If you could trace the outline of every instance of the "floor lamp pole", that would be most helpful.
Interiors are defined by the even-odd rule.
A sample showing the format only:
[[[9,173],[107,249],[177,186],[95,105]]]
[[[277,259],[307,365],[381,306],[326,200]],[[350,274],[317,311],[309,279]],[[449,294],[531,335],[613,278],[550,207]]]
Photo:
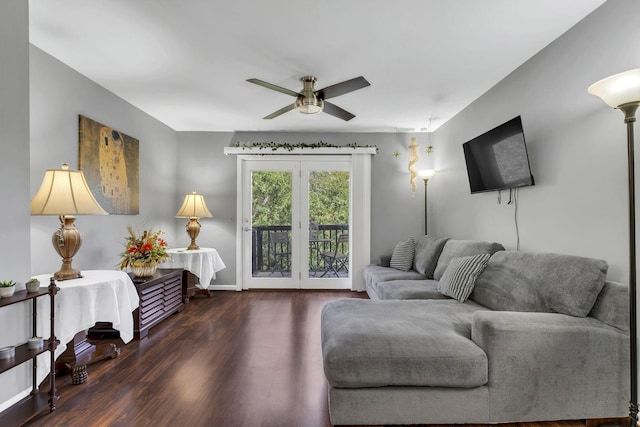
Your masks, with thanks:
[[[428,233],[428,205],[427,198],[428,190],[427,192],[428,184],[428,178],[425,178],[424,181],[424,230],[424,234],[427,235]]]
[[[630,372],[631,393],[630,406],[630,427],[636,427],[638,419],[637,385],[637,326],[636,303],[636,241],[635,218],[635,191],[634,152],[634,123],[636,120],[635,114],[640,104],[640,102],[635,102],[622,105],[618,107],[625,115],[625,122],[627,126],[628,181],[629,219],[629,312],[630,356],[631,361]]]
[[[428,183],[429,179],[433,177],[436,173],[436,171],[431,169],[426,170],[422,170],[418,171],[418,175],[424,180],[425,195],[424,196],[424,234],[427,235],[428,233],[428,203],[427,199],[428,189]]]

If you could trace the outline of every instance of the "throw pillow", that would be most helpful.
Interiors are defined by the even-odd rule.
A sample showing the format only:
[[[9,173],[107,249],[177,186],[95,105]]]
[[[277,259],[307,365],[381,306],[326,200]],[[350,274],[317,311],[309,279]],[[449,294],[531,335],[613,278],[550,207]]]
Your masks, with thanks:
[[[410,237],[409,239],[398,242],[394,248],[390,262],[390,267],[400,270],[405,271],[409,271],[413,266],[415,246],[415,241],[413,237]]]
[[[464,257],[453,258],[441,278],[437,287],[438,291],[444,295],[454,298],[460,302],[464,302],[472,292],[477,278],[485,268],[491,255],[486,253]]]
[[[433,279],[434,273],[438,260],[448,238],[435,238],[428,235],[424,235],[417,239],[415,247],[414,268],[417,272],[424,275],[429,279]]]

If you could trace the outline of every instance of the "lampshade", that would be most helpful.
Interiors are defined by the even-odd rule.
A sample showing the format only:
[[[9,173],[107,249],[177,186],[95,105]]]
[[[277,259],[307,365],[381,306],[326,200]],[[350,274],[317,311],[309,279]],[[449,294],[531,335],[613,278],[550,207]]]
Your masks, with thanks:
[[[436,173],[436,170],[429,169],[427,170],[422,170],[418,171],[418,175],[422,178],[427,180],[432,178]]]
[[[31,215],[107,215],[108,213],[101,207],[92,194],[86,181],[82,171],[77,171],[69,170],[68,164],[62,164],[61,169],[50,169],[46,171],[40,188],[31,201]]]
[[[627,103],[640,101],[640,68],[638,68],[610,76],[599,81],[591,85],[588,89],[588,93],[598,96],[606,103],[612,107],[616,108]]]
[[[186,195],[183,203],[181,207],[175,217],[185,217],[189,218],[194,217],[200,218],[205,217],[211,217],[213,216],[207,207],[204,199],[203,195],[194,193]]]

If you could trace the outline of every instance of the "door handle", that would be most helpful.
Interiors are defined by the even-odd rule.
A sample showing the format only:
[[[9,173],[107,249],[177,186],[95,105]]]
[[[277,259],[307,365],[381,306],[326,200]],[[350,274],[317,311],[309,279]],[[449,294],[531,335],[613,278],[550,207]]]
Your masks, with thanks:
[[[250,227],[244,227],[243,230],[247,232],[252,231],[252,228]]]

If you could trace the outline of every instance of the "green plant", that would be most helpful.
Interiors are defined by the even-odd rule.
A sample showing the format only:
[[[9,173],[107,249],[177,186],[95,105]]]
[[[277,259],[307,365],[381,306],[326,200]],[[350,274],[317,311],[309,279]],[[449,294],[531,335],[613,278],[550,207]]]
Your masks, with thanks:
[[[0,287],[11,287],[16,285],[16,282],[12,281],[14,280],[11,280],[7,281],[0,281]]]
[[[26,282],[27,284],[30,283],[35,283],[39,281],[35,278],[29,278],[31,279]]]

